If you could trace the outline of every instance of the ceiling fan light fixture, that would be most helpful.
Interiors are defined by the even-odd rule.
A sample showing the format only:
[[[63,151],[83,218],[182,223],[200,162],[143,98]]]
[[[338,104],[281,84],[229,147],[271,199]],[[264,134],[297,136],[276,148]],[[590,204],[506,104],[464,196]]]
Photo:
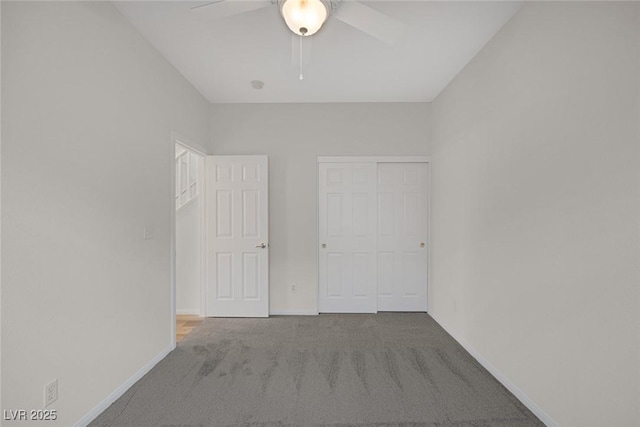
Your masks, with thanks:
[[[324,1],[320,0],[282,0],[280,10],[287,25],[291,31],[300,36],[309,36],[315,34],[322,26],[326,20],[328,15],[328,8]]]

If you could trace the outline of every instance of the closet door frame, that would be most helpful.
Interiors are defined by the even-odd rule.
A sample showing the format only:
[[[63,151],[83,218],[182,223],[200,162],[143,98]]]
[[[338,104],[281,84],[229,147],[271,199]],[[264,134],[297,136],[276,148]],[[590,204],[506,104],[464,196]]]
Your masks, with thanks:
[[[316,169],[316,224],[317,228],[316,233],[316,254],[317,270],[316,293],[317,302],[316,307],[319,313],[320,285],[320,258],[321,254],[320,243],[320,227],[319,218],[320,198],[319,165],[322,163],[372,163],[376,165],[383,163],[423,163],[427,164],[427,192],[426,196],[427,208],[427,237],[426,241],[427,259],[427,267],[426,290],[427,300],[426,302],[427,312],[430,312],[429,284],[430,280],[431,250],[430,246],[431,238],[431,162],[430,156],[318,156],[317,161],[318,165]]]

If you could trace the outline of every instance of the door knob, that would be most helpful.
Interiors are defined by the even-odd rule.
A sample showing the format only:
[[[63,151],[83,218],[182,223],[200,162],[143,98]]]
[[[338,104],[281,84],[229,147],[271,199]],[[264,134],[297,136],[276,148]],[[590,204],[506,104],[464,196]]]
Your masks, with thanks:
[[[423,242],[421,242],[420,245],[421,248],[424,248],[425,247],[425,243]]]
[[[324,242],[321,246],[322,248],[326,248],[326,244]]]
[[[266,243],[262,243],[258,245],[257,244],[256,248],[261,248],[263,249],[267,247],[267,244]]]

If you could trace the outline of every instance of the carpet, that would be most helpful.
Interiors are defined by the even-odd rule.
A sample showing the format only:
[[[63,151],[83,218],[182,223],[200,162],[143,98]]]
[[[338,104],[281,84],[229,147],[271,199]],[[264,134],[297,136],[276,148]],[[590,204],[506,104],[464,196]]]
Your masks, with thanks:
[[[275,427],[280,426],[398,426],[501,426],[518,427],[543,425],[533,414],[480,365],[426,313],[381,313],[377,314],[345,314],[291,317],[276,316],[266,319],[206,319],[165,358],[97,418],[89,426],[163,427],[228,426]]]

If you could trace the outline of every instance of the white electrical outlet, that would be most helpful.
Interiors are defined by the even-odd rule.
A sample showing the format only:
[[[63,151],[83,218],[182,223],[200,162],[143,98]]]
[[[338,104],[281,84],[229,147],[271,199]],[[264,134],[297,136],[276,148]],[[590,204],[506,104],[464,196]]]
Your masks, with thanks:
[[[291,286],[291,292],[294,293],[295,293],[297,289],[297,286],[294,282]]]
[[[46,407],[57,400],[58,396],[58,380],[56,379],[49,383],[44,386],[44,407]]]

